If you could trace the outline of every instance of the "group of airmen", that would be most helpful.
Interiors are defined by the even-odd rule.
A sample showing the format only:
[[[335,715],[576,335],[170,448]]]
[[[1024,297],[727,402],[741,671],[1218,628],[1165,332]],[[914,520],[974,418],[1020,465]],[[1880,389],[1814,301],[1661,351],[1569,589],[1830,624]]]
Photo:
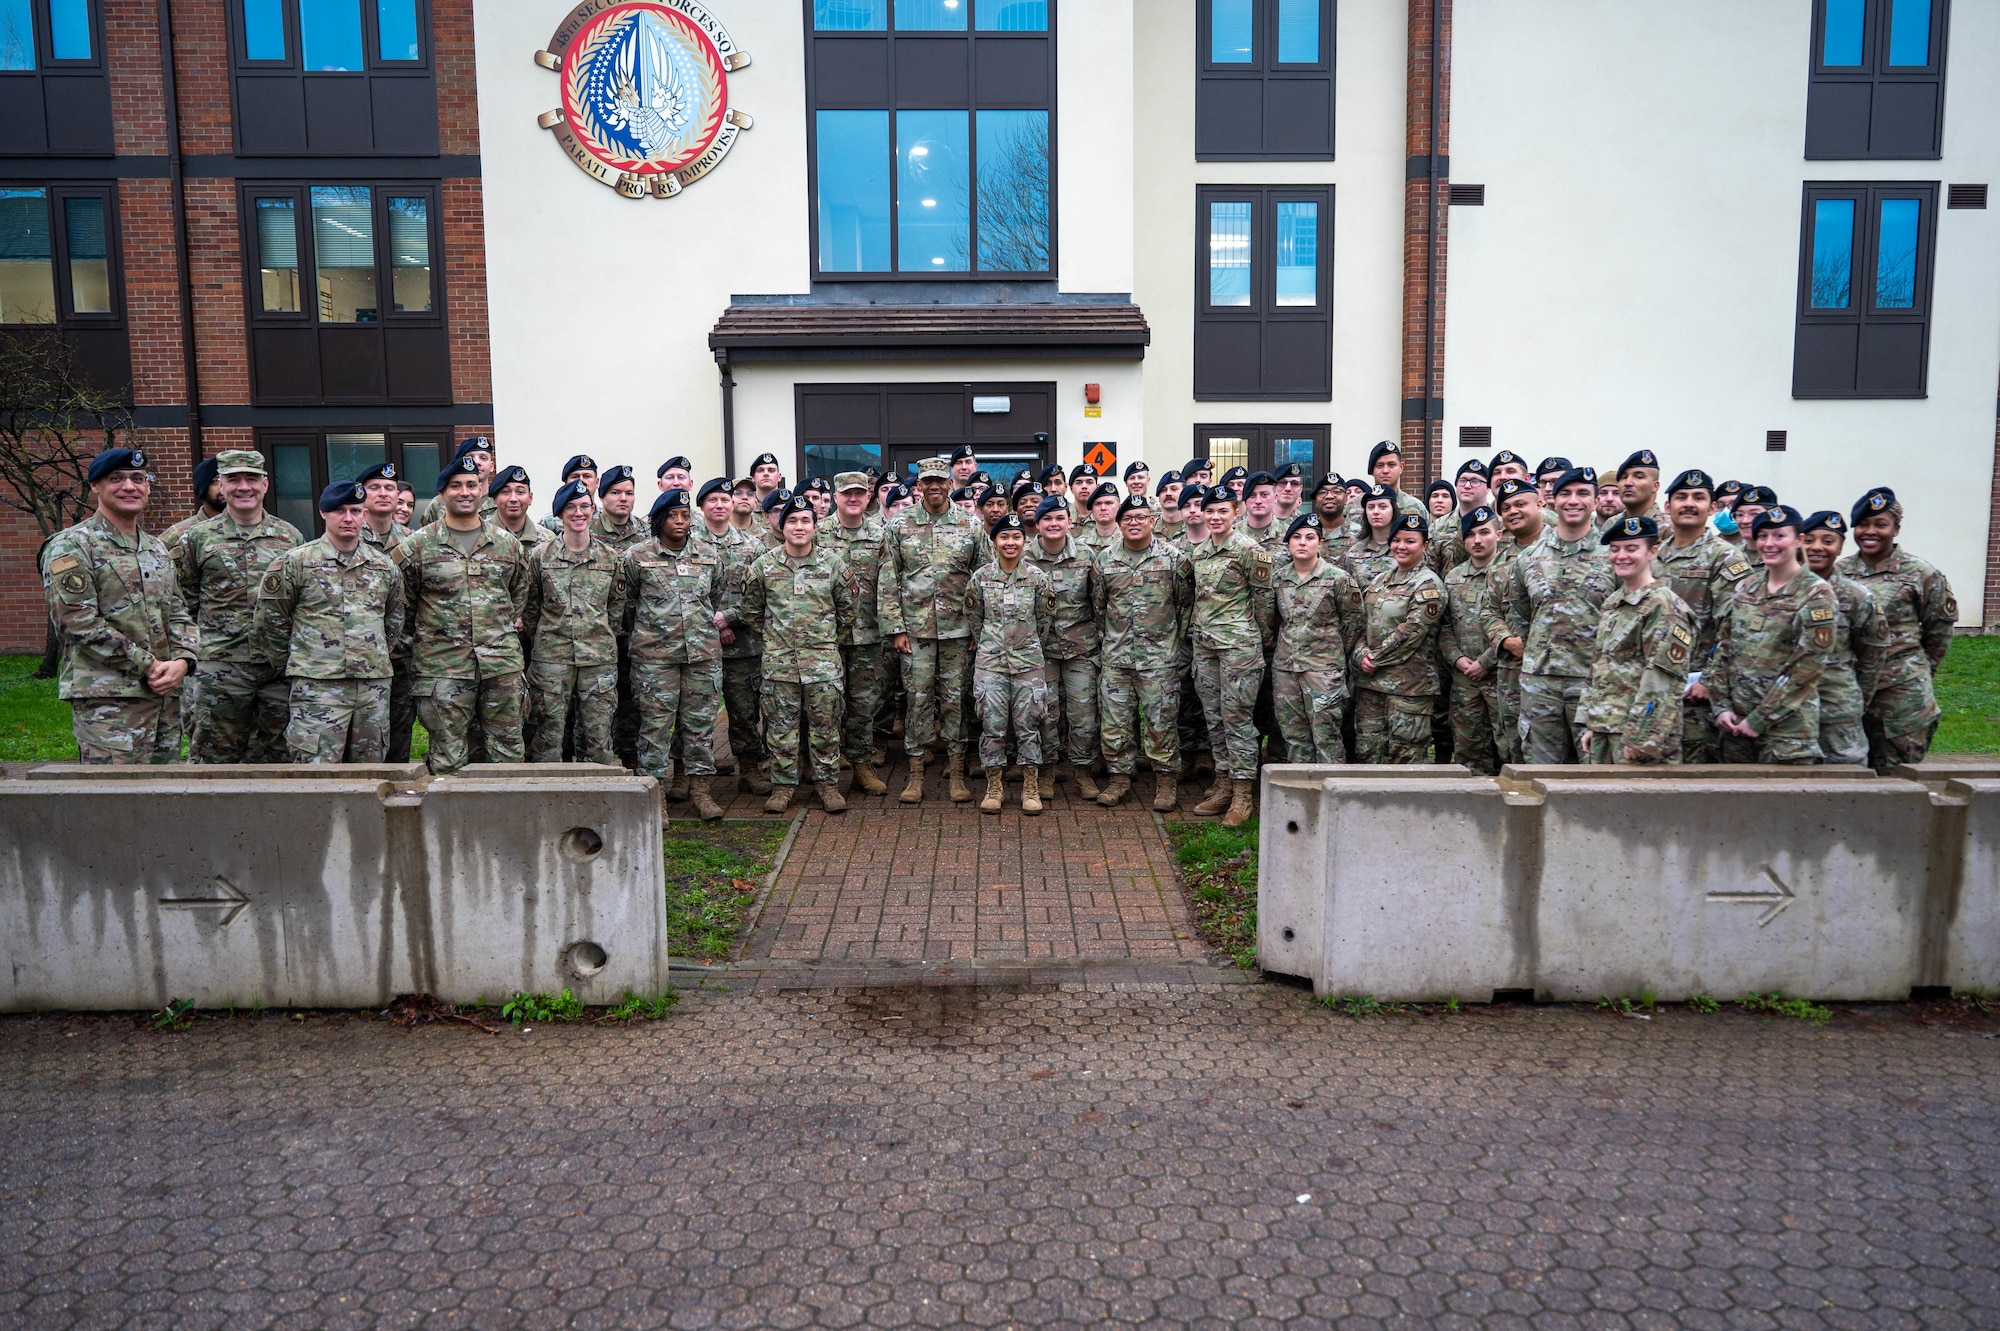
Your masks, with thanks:
[[[1419,499],[1404,490],[1400,447],[1376,444],[1365,477],[1217,469],[1200,457],[1158,479],[1136,461],[1115,481],[1085,464],[995,484],[970,448],[921,461],[908,485],[868,467],[788,489],[776,456],[760,454],[745,477],[695,483],[688,458],[668,458],[643,518],[634,469],[572,456],[539,522],[529,476],[480,437],[460,442],[424,509],[392,462],[327,486],[317,499],[324,534],[312,540],[265,509],[270,477],[258,452],[227,450],[196,469],[196,511],[156,536],[146,530],[154,476],[143,450],[111,447],[87,471],[95,514],[49,541],[40,561],[84,762],[178,762],[208,763],[406,761],[420,720],[433,773],[475,762],[618,762],[657,777],[701,818],[720,818],[714,738],[722,712],[738,781],[782,814],[804,781],[837,813],[843,765],[858,792],[886,794],[881,768],[900,724],[908,804],[925,798],[927,765],[942,757],[947,796],[999,812],[1013,766],[1027,815],[1058,780],[1108,808],[1149,768],[1158,812],[1178,808],[1180,780],[1214,777],[1193,811],[1236,825],[1250,817],[1261,762],[1462,763],[1485,774],[1505,763],[1869,763],[1881,772],[1924,757],[1939,716],[1932,683],[1958,614],[1947,580],[1899,544],[1904,512],[1891,489],[1871,488],[1848,511],[1799,512],[1766,488],[1685,470],[1667,482],[1651,450],[1633,452],[1609,479],[1564,458],[1468,460]]]

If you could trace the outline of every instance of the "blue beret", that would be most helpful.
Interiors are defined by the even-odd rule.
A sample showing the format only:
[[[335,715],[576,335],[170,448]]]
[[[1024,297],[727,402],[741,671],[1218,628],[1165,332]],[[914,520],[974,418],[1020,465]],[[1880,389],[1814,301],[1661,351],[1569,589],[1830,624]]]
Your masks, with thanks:
[[[441,495],[453,478],[462,475],[478,478],[480,474],[478,466],[470,458],[461,456],[455,459],[444,468],[437,477],[436,492]]]
[[[817,521],[819,515],[810,500],[801,495],[795,495],[784,503],[780,511],[779,520],[781,525],[792,516],[802,513],[812,517]]]
[[[1520,478],[1510,477],[1502,480],[1494,489],[1494,493],[1499,503],[1503,504],[1511,498],[1525,494],[1539,497],[1539,492],[1533,484]]]
[[[1403,513],[1393,521],[1390,528],[1391,534],[1406,531],[1414,531],[1427,540],[1429,535],[1428,522],[1424,516],[1416,513]]]
[[[1777,505],[1779,501],[1774,489],[1763,485],[1752,485],[1742,488],[1739,500],[1740,504],[1767,508]],[[1889,500],[1893,502],[1892,492]]]
[[[1394,502],[1398,493],[1395,488],[1379,484],[1368,484],[1364,493],[1364,503],[1369,502],[1385,501]]]
[[[488,487],[488,496],[497,498],[501,490],[508,484],[532,485],[526,469],[516,465],[496,470]]]
[[[967,459],[976,459],[975,450],[969,445],[960,445],[950,456],[952,461]]]
[[[761,504],[762,511],[769,513],[783,505],[792,501],[795,496],[791,490],[784,488],[780,488],[772,491],[766,495]]]
[[[1897,503],[1897,498],[1893,490],[1888,487],[1875,487],[1866,492],[1853,506],[1850,512],[1850,522],[1857,524],[1866,517],[1890,513]]]
[[[95,483],[111,472],[119,470],[148,470],[149,466],[143,451],[125,448],[114,448],[102,451],[93,458],[86,475],[87,483]]]
[[[830,483],[823,477],[813,477],[797,492],[801,494],[810,493],[821,493],[831,495],[832,491]]]
[[[750,471],[754,472],[757,467],[762,465],[781,466],[774,453],[766,452],[758,455],[750,464]]]
[[[1099,474],[1093,466],[1086,462],[1078,464],[1069,471],[1068,480],[1073,483],[1077,480],[1088,478],[1094,480],[1098,478]]]
[[[690,506],[689,497],[686,490],[677,487],[661,492],[651,506],[649,513],[649,521],[656,521],[664,515],[677,510],[688,510]]]
[[[1560,473],[1575,469],[1569,459],[1559,456],[1552,456],[1544,459],[1535,467],[1533,474],[1537,478],[1552,473]]]
[[[362,484],[357,481],[338,481],[330,484],[323,489],[318,498],[317,507],[319,512],[324,513],[365,502],[366,494]]]
[[[692,472],[692,466],[690,460],[684,456],[676,455],[665,460],[656,471],[656,479],[663,476],[666,471],[677,467],[682,470]]]
[[[1182,509],[1204,506],[1212,490],[1195,483],[1189,483],[1184,486],[1179,496],[1179,504]]]
[[[1181,472],[1171,469],[1161,474],[1158,483],[1160,489],[1172,484],[1182,484],[1184,479]]]
[[[1116,486],[1108,482],[1103,482],[1096,486],[1089,498],[1090,504],[1094,506],[1099,500],[1106,498],[1118,498],[1118,491]]]
[[[910,490],[898,482],[884,488],[881,494],[881,503],[886,506],[910,498]]]
[[[218,478],[218,462],[216,458],[207,458],[195,466],[192,477],[194,497],[198,502],[204,499],[209,488]]]
[[[491,454],[495,451],[490,440],[484,436],[473,436],[461,441],[456,447],[453,456],[454,461],[464,457],[471,452],[480,451]]]
[[[977,502],[982,498],[981,494],[970,486],[965,486],[952,489],[947,496],[952,503],[964,502]]]
[[[1344,488],[1346,483],[1344,478],[1336,471],[1331,471],[1318,480],[1312,489],[1311,493],[1315,498],[1322,491],[1328,488]]]
[[[1709,474],[1698,468],[1692,468],[1684,471],[1674,478],[1667,488],[1669,495],[1685,490],[1705,490],[1713,496],[1716,491],[1715,482]]]
[[[1234,481],[1247,480],[1249,473],[1246,467],[1234,466],[1223,472],[1220,478],[1220,484],[1227,485]]]
[[[588,470],[594,472],[598,470],[596,462],[589,455],[579,454],[573,456],[564,463],[561,473],[562,479],[567,480],[580,470]]]
[[[1751,532],[1753,537],[1768,528],[1801,527],[1804,520],[1796,510],[1778,503],[1759,515],[1752,523]]]
[[[372,480],[398,481],[402,478],[395,463],[384,461],[361,471],[354,478],[357,483],[365,484]]]
[[[1825,531],[1844,536],[1848,530],[1848,522],[1835,511],[1829,510],[1820,510],[1808,516],[1800,527],[1801,534],[1817,531]]]
[[[989,528],[989,537],[996,537],[1004,531],[1011,531],[1025,533],[1026,528],[1017,513],[1009,512],[994,521]]]
[[[1479,505],[1463,516],[1460,522],[1460,535],[1468,531],[1497,522],[1497,515],[1494,509],[1486,505]]]
[[[696,503],[702,503],[713,494],[722,494],[726,496],[731,492],[731,484],[729,478],[723,477],[718,477],[705,482],[700,488],[696,496]]]
[[[1187,477],[1211,470],[1212,465],[1210,458],[1198,456],[1189,460],[1181,469],[1183,476]]]
[[[1516,465],[1525,467],[1525,462],[1519,455],[1511,451],[1504,449],[1494,455],[1489,464],[1490,470],[1496,470],[1505,465]]]
[[[1051,481],[1062,483],[1066,482],[1067,477],[1062,467],[1058,464],[1051,464],[1041,470],[1034,479],[1045,484]],[[1026,479],[1025,471],[1022,475],[1022,479]]]
[[[1371,450],[1368,459],[1367,469],[1372,473],[1373,469],[1384,456],[1396,456],[1400,461],[1400,446],[1396,442],[1388,440],[1379,441]]]
[[[1585,484],[1595,488],[1597,484],[1597,475],[1594,469],[1589,467],[1568,467],[1556,478],[1552,486],[1551,493],[1555,494],[1572,485]]]
[[[633,482],[634,479],[632,469],[628,466],[620,464],[600,473],[598,491],[600,497],[607,495],[610,489],[617,484]]]
[[[1039,521],[1052,513],[1059,513],[1067,514],[1069,509],[1068,501],[1063,496],[1046,496],[1037,506],[1034,516],[1035,522]]]
[[[1659,537],[1657,521],[1648,516],[1626,516],[1613,522],[1605,529],[1600,538],[1600,545],[1607,546],[1617,541],[1640,539],[1657,541]]]
[[[1471,472],[1483,478],[1490,478],[1490,470],[1487,464],[1476,458],[1466,460],[1460,465],[1455,473],[1455,477],[1461,477]]]
[[[1628,456],[1620,465],[1617,471],[1617,477],[1622,479],[1631,469],[1642,468],[1659,469],[1659,464],[1655,454],[1649,449],[1640,449]]]
[[[1246,497],[1261,486],[1276,486],[1276,479],[1268,471],[1260,470],[1248,474],[1244,480],[1243,492]]]
[[[1281,482],[1294,479],[1302,480],[1304,475],[1302,466],[1297,462],[1291,462],[1273,472],[1274,481]]]
[[[1122,475],[1128,480],[1135,472],[1145,472],[1150,474],[1150,468],[1142,461],[1135,461],[1127,464],[1123,470]]]
[[[1149,497],[1142,495],[1130,495],[1123,500],[1116,515],[1120,520],[1129,513],[1134,512],[1152,513],[1154,508],[1153,502]]]
[[[1323,536],[1323,521],[1316,512],[1307,512],[1295,518],[1288,526],[1285,535],[1287,541],[1301,531],[1310,530]]]
[[[586,499],[590,498],[588,488],[578,481],[571,480],[565,482],[555,493],[551,511],[554,516],[560,517],[569,504],[579,499]]]

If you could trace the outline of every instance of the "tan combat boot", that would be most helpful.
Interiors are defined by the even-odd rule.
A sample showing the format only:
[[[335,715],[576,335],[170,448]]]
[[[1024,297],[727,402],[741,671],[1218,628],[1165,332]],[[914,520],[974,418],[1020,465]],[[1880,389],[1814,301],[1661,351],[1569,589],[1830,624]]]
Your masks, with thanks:
[[[770,794],[763,807],[763,811],[768,814],[783,814],[787,812],[796,786],[785,784],[773,784]]]
[[[900,802],[906,804],[920,803],[923,796],[925,758],[921,751],[910,753],[908,757],[908,773],[905,786],[899,797]]]
[[[1042,810],[1043,806],[1039,790],[1039,768],[1035,766],[1023,766],[1023,785],[1021,797],[1021,808],[1024,815],[1031,816],[1038,815]]]
[[[1070,766],[1070,775],[1079,795],[1084,799],[1095,800],[1100,792],[1100,788],[1088,764]]]
[[[1177,780],[1174,769],[1161,766],[1156,775],[1156,794],[1151,806],[1153,811],[1161,813],[1173,812],[1177,806]]]
[[[966,768],[966,755],[962,752],[948,755],[948,776],[949,798],[954,802],[969,802],[972,798],[972,793],[967,783]]]
[[[978,806],[983,813],[997,813],[1001,810],[1004,797],[1004,769],[996,768],[986,772],[987,783],[985,793]]]
[[[684,802],[689,799],[690,789],[690,778],[683,764],[676,764],[675,775],[665,794],[665,799],[671,802]]]
[[[865,794],[874,795],[882,795],[888,790],[886,785],[870,763],[862,762],[854,765],[854,788]]]
[[[690,793],[697,816],[704,821],[718,820],[724,818],[724,809],[714,798],[711,789],[711,782],[707,779],[694,779],[691,784]]]
[[[847,804],[838,787],[837,782],[815,782],[814,787],[824,810],[830,813],[846,812]]]
[[[1219,766],[1215,769],[1215,779],[1201,801],[1194,806],[1193,812],[1199,816],[1212,816],[1224,812],[1230,805],[1232,797],[1232,784],[1227,769]]]
[[[1254,810],[1254,796],[1255,782],[1248,780],[1234,780],[1232,784],[1232,798],[1228,809],[1222,820],[1224,826],[1233,828],[1240,826],[1252,817]]]
[[[772,784],[769,778],[769,766],[768,761],[752,766],[740,767],[738,780],[742,787],[750,793],[767,795],[771,792]]]
[[[1114,773],[1109,778],[1106,784],[1096,797],[1096,802],[1103,807],[1115,807],[1131,789],[1131,779],[1127,775]]]

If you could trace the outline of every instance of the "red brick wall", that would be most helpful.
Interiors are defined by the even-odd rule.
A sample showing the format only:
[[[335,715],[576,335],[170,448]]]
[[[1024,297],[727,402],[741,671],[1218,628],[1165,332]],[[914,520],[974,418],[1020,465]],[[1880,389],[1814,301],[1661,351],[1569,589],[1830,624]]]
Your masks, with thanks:
[[[226,10],[222,0],[173,0],[172,6],[182,145],[186,154],[231,154],[235,150],[231,110]]]
[[[1405,402],[1426,397],[1425,359],[1427,263],[1434,245],[1437,254],[1435,308],[1431,313],[1431,397],[1444,396],[1445,289],[1448,216],[1446,179],[1440,175],[1433,215],[1430,180],[1420,177],[1406,182],[1402,377]],[[1448,156],[1452,0],[1411,0],[1408,9],[1408,54],[1406,155],[1414,157],[1433,151]],[[1420,494],[1430,478],[1443,472],[1443,420],[1433,418],[1427,438],[1423,420],[1404,420],[1400,436],[1406,462],[1402,486]],[[1431,133],[1431,83],[1437,78],[1437,134],[1434,148]],[[1438,24],[1439,70],[1432,70],[1432,14]]]
[[[460,402],[488,402],[492,401],[481,180],[460,178],[444,180],[441,195],[445,256],[446,318],[451,341],[453,399]]]
[[[158,16],[152,0],[103,0],[102,9],[105,32],[105,49],[111,92],[115,150],[120,154],[143,155],[163,154],[168,146],[163,108]]]
[[[477,111],[472,0],[433,0],[433,52],[438,81],[440,152],[445,155],[477,154],[480,150]]]

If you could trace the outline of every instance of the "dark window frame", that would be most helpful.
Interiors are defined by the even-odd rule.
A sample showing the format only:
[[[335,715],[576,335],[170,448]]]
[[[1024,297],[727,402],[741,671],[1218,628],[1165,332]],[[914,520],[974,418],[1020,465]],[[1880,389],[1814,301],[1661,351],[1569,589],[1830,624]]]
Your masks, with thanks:
[[[1930,63],[1924,66],[1889,66],[1888,49],[1893,0],[1863,0],[1863,62],[1858,66],[1830,66],[1823,63],[1827,0],[1813,0],[1810,29],[1809,78],[1805,156],[1806,160],[1934,160],[1941,159],[1950,0],[1931,0]],[[1894,152],[1875,149],[1872,141],[1866,150],[1852,151],[1849,146],[1826,144],[1823,126],[1828,115],[1827,100],[1861,85],[1869,88],[1872,140],[1874,106],[1886,88],[1935,85],[1935,110],[1928,152]]]
[[[436,156],[437,132],[434,124],[430,145],[421,151],[357,151],[349,147],[313,149],[302,142],[282,149],[245,145],[242,76],[288,76],[300,82],[300,106],[304,107],[306,81],[367,81],[372,106],[374,82],[422,82],[430,85],[433,117],[438,99],[433,0],[415,0],[419,59],[387,61],[380,58],[380,23],[376,0],[354,0],[361,8],[362,69],[346,71],[310,70],[303,66],[303,35],[299,0],[281,0],[287,56],[282,60],[253,60],[248,57],[243,0],[222,0],[226,13],[233,137],[237,155],[250,157],[353,156]]]
[[[1284,63],[1277,60],[1279,0],[1251,0],[1255,8],[1253,58],[1250,62],[1219,62],[1212,60],[1213,0],[1196,0],[1196,161],[1331,161],[1336,158],[1337,98],[1337,0],[1319,0],[1321,60],[1311,63]],[[1327,84],[1327,150],[1323,152],[1277,151],[1261,146],[1256,150],[1226,151],[1203,148],[1206,99],[1212,87],[1232,82],[1254,82],[1260,86],[1262,106],[1269,108],[1269,85],[1289,81],[1319,81]],[[1268,116],[1261,116],[1260,129],[1268,143]]]
[[[964,31],[913,30],[906,34],[895,28],[893,0],[887,0],[888,26],[881,30],[816,30],[812,0],[801,0],[804,26],[807,205],[812,282],[950,282],[1054,280],[1060,272],[1057,76],[1058,0],[1047,0],[1048,24],[1043,31],[976,30],[971,12]],[[893,268],[899,257],[899,219],[897,213],[896,112],[910,110],[964,110],[968,113],[969,267],[962,271],[903,271]],[[889,270],[821,270],[820,258],[817,120],[820,110],[887,111],[889,120]],[[978,267],[978,110],[1041,110],[1048,116],[1048,267],[1043,270],[983,270]],[[896,94],[898,39],[925,41],[965,40],[967,92],[964,105],[938,105],[933,101],[914,101],[906,106]],[[887,106],[820,98],[817,74],[817,42],[881,41],[886,45]],[[976,42],[1029,42],[1045,43],[1047,97],[1038,102],[981,97],[978,87]]]
[[[1208,456],[1208,440],[1218,436],[1244,437],[1248,442],[1246,468],[1252,472],[1273,470],[1272,442],[1280,438],[1311,438],[1314,442],[1313,464],[1307,468],[1305,477],[1307,492],[1331,467],[1330,423],[1265,422],[1257,423],[1198,423],[1193,426],[1193,457]]]
[[[409,444],[431,444],[437,447],[441,467],[454,445],[452,428],[414,429],[332,425],[259,427],[253,431],[254,441],[275,476],[277,465],[277,446],[307,444],[311,465],[311,493],[316,496],[336,479],[330,475],[327,454],[327,436],[335,434],[381,435],[385,437],[385,459],[396,464],[400,476],[414,484],[418,511],[432,495],[425,493],[436,473],[413,478],[405,465],[403,450]],[[311,525],[300,528],[310,536],[324,530],[324,524],[315,505]]]
[[[1934,281],[1937,218],[1941,181],[1808,182],[1803,187],[1792,397],[1804,399],[1902,399],[1926,397]],[[1850,260],[1850,297],[1848,307],[1837,310],[1815,309],[1811,306],[1816,202],[1848,198],[1856,203],[1856,225]],[[1920,201],[1913,303],[1909,309],[1875,307],[1881,202],[1885,199],[1913,197]],[[1868,331],[1910,327],[1920,330],[1914,383],[1896,391],[1870,387]],[[1854,327],[1853,387],[1831,387],[1813,383],[1815,364],[1827,358],[1821,349],[1827,331]],[[1881,357],[1878,351],[1875,378],[1880,379]]]
[[[1195,279],[1194,395],[1197,401],[1331,401],[1332,307],[1334,187],[1330,185],[1198,185],[1194,237]],[[1251,303],[1247,306],[1218,306],[1210,304],[1210,204],[1250,201],[1252,232]],[[1315,304],[1310,307],[1276,305],[1276,250],[1277,204],[1291,202],[1318,203],[1319,233],[1317,238]],[[1287,324],[1307,324],[1325,327],[1327,355],[1319,381],[1304,385],[1269,387],[1269,327]],[[1204,383],[1205,347],[1213,347],[1213,329],[1246,322],[1260,325],[1259,388],[1218,388]]]
[[[1036,453],[1044,467],[1057,456],[1054,434],[1059,411],[1056,381],[944,381],[800,382],[793,384],[795,453],[799,475],[788,478],[796,483],[809,476],[808,446],[855,447],[874,445],[886,474],[899,462],[910,465],[926,456],[950,453],[963,443],[982,455]],[[825,395],[860,396],[873,394],[879,402],[876,431],[809,438],[809,398]],[[891,399],[902,395],[932,397],[957,394],[964,403],[958,431],[926,429],[918,436],[899,436],[893,431]],[[1045,399],[1048,409],[1045,421],[1023,419],[1021,429],[979,431],[979,413],[972,412],[971,400],[978,396],[1033,396]]]
[[[102,0],[87,0],[91,33],[92,55],[87,60],[57,59],[53,53],[53,27],[50,0],[30,0],[34,29],[36,70],[0,71],[10,75],[21,76],[69,70],[103,69],[105,65]]]
[[[50,223],[51,255],[57,311],[55,323],[0,324],[0,336],[31,337],[39,330],[52,330],[69,345],[86,377],[102,389],[130,402],[132,394],[128,311],[120,232],[119,197],[117,182],[34,179],[0,179],[0,188],[46,189]],[[76,313],[63,202],[76,197],[97,198],[104,206],[109,313]]]
[[[40,118],[41,148],[14,139],[21,128],[14,126],[12,133],[0,133],[0,156],[111,157],[115,152],[109,90],[104,18],[102,0],[87,0],[92,55],[87,59],[56,59],[53,54],[53,29],[49,0],[30,0],[35,68],[30,70],[0,70],[0,106],[21,122],[25,84],[33,83],[32,114]],[[102,109],[101,122],[89,127],[97,138],[87,146],[79,146],[71,124],[69,135],[51,134],[48,122],[48,102],[51,84],[72,88],[85,83],[96,84],[97,96],[91,99],[91,110]],[[51,146],[58,137],[68,146]]]

